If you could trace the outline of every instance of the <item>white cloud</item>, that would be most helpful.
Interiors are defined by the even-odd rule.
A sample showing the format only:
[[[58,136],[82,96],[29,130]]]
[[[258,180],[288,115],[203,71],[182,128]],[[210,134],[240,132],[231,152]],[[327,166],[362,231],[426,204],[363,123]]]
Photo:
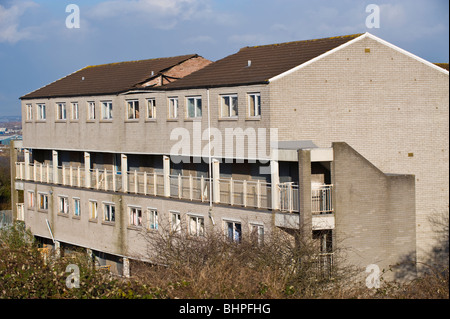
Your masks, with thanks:
[[[181,20],[188,20],[200,15],[206,10],[210,10],[207,4],[204,0],[135,0],[131,1],[123,0],[115,0],[111,1],[106,1],[99,4],[92,8],[87,14],[92,19],[96,19],[127,18],[131,17],[134,21],[142,21],[157,28],[164,29],[171,29]]]
[[[32,37],[32,28],[26,27],[20,28],[20,18],[25,12],[29,8],[38,6],[35,2],[29,1],[21,2],[23,1],[16,1],[10,8],[6,8],[0,4],[0,42],[4,42],[15,43],[19,41],[24,39],[28,39]]]

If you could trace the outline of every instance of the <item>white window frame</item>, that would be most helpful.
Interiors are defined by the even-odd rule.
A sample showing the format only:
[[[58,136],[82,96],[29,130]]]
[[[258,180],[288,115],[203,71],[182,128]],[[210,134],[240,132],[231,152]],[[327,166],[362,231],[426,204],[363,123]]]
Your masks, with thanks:
[[[87,104],[87,120],[92,121],[96,119],[95,108],[95,102],[93,101],[88,101]]]
[[[239,114],[238,109],[238,95],[236,94],[223,94],[225,95],[220,95],[220,117],[226,119],[231,119],[238,118]],[[233,104],[232,102],[235,98],[235,103],[236,109],[235,107],[236,114],[232,116],[233,108]],[[225,100],[229,98],[229,105],[225,105]],[[224,114],[224,110],[226,106],[227,110],[226,111],[227,113],[228,114]]]
[[[33,109],[32,104],[26,104],[26,120],[28,121],[32,121],[33,119]]]
[[[45,121],[46,119],[46,104],[44,103],[38,103],[37,105],[36,112],[37,116],[37,120],[40,120]]]
[[[159,222],[158,217],[158,213],[157,209],[153,208],[147,208],[148,220],[148,228],[152,230],[158,230]]]
[[[38,208],[41,210],[48,210],[48,194],[46,193],[39,192],[39,199]]]
[[[255,223],[250,223],[250,232],[252,240],[255,240],[258,245],[262,245],[264,241],[264,236],[265,234],[264,229],[264,225],[263,224]]]
[[[74,120],[79,120],[79,106],[78,102],[71,102],[71,119]]]
[[[69,214],[69,204],[68,197],[64,195],[59,195],[58,198],[58,213],[61,214],[65,214],[65,215]]]
[[[79,217],[81,216],[81,203],[80,198],[76,197],[73,198],[74,211],[73,209],[74,215],[74,216]]]
[[[67,119],[67,112],[66,103],[64,102],[59,102],[57,103],[56,104],[56,119],[59,121],[66,121]]]
[[[154,98],[148,98],[147,101],[147,119],[154,120],[152,119],[156,119],[156,99]]]
[[[260,118],[261,116],[261,97],[260,93],[248,93],[248,118]],[[253,116],[252,114],[252,110],[254,114]],[[253,100],[253,104],[252,106],[252,102]]]
[[[102,120],[112,120],[113,116],[113,106],[112,101],[102,101],[101,104],[101,108]]]
[[[200,237],[201,236],[205,236],[205,220],[204,216],[194,215],[188,215],[188,227],[189,235],[194,236]],[[193,229],[193,223],[194,221],[195,229]]]
[[[27,202],[28,208],[33,208],[34,210],[35,206],[35,193],[36,192],[28,190],[30,191],[27,192]]]
[[[138,227],[142,227],[143,225],[143,219],[142,212],[142,208],[138,206],[128,206],[129,221],[129,225],[131,226]]]
[[[242,223],[241,221],[231,220],[223,220],[224,230],[226,238],[231,241],[238,243],[242,241]],[[232,227],[232,231],[231,238],[230,237],[229,229],[229,225],[230,223]],[[240,232],[237,232],[236,229],[236,225],[239,225],[240,228]],[[238,237],[236,236],[239,235]]]
[[[201,96],[192,96],[186,98],[186,117],[190,119],[199,118],[203,117],[202,116],[202,100]],[[193,111],[194,111],[191,117],[191,114],[190,106],[194,107]]]
[[[176,211],[170,211],[170,215],[169,213],[170,219],[170,223],[172,232],[176,233],[180,233],[181,231],[181,216],[180,212]]]
[[[103,202],[103,221],[108,222],[114,223],[115,221],[115,204],[110,202]]]
[[[89,200],[89,219],[93,220],[97,220],[98,216],[98,204],[96,200]]]
[[[169,97],[168,100],[168,119],[178,119],[178,112],[179,108],[178,97]]]
[[[135,120],[139,119],[140,115],[139,114],[139,101],[138,99],[134,99],[132,100],[128,100],[126,101],[126,105],[127,119],[130,120]]]

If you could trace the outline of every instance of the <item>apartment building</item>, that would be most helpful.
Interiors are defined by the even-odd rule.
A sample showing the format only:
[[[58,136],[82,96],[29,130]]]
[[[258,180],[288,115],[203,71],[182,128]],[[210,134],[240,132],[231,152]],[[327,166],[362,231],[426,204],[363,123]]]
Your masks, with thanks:
[[[448,70],[420,58],[366,32],[352,35],[243,48],[239,52],[212,63],[196,55],[109,64],[84,68],[22,97],[23,142],[14,149],[23,153],[23,161],[13,160],[14,191],[12,196],[17,206],[16,214],[42,242],[61,248],[75,246],[86,248],[96,256],[100,264],[108,264],[119,273],[130,274],[129,261],[135,259],[152,260],[152,255],[141,235],[170,229],[200,236],[216,229],[235,242],[251,235],[260,242],[275,229],[286,230],[299,229],[320,243],[321,255],[330,260],[337,248],[345,250],[347,262],[364,268],[374,263],[382,269],[405,260],[424,260],[436,243],[429,217],[434,213],[448,214]],[[23,203],[18,202],[18,191],[23,192]]]

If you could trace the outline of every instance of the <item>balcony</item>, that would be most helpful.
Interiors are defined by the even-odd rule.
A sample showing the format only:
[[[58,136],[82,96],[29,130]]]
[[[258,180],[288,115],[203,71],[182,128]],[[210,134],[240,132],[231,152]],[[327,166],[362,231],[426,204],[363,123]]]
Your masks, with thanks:
[[[23,162],[16,162],[16,180],[27,181],[114,192],[155,196],[161,196],[193,201],[207,202],[211,199],[214,203],[251,208],[272,210],[274,206],[272,195],[273,191],[272,184],[259,180],[238,180],[231,178],[214,178],[164,174],[136,171],[129,171],[124,174],[118,171],[103,169],[86,169],[80,166],[62,166],[54,167],[49,164],[31,164],[27,165]],[[299,213],[299,190],[298,185],[291,183],[281,183],[276,185],[279,200],[276,210],[291,213]],[[313,215],[328,214],[333,212],[331,197],[332,185],[323,185],[318,188],[312,188],[312,211]]]
[[[86,170],[80,166],[75,167],[69,166],[60,166],[54,169],[50,164],[29,164],[27,168],[24,162],[16,162],[16,180],[36,182],[91,189],[144,195],[161,196],[193,201],[208,202],[212,196],[215,203],[254,208],[267,209],[272,209],[271,196],[271,184],[265,182],[228,179],[213,179],[206,177],[200,177],[177,175],[168,175],[136,171],[129,171],[125,174],[110,170],[94,169]],[[209,190],[213,184],[217,188],[216,195]],[[292,211],[296,208],[291,203]]]

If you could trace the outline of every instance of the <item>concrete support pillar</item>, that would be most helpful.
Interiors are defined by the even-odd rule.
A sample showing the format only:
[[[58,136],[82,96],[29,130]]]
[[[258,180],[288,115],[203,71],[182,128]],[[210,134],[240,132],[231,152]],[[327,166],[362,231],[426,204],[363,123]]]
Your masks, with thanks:
[[[24,175],[25,173],[25,180],[30,180],[31,177],[30,172],[30,153],[29,149],[24,149],[24,154],[25,170]]]
[[[272,199],[271,197],[272,203],[272,210],[279,210],[280,208],[280,196],[278,184],[279,184],[279,164],[277,160],[271,160],[270,162],[271,178],[271,185],[272,195],[271,193]]]
[[[53,179],[53,183],[55,184],[59,183],[58,174],[58,151],[54,150],[52,152],[52,165]]]
[[[304,150],[300,149],[298,152],[299,178],[299,206],[300,228],[301,233],[305,240],[312,239],[312,221],[311,198],[311,155],[310,150]]]
[[[55,256],[56,258],[60,258],[61,256],[61,251],[60,242],[58,241],[54,241]]]
[[[164,196],[169,197],[170,197],[170,176],[169,178],[170,172],[170,157],[168,156],[163,156],[163,165],[164,183]]]
[[[128,159],[126,154],[121,154],[121,166],[122,184],[122,189],[124,192],[128,192]]]
[[[16,188],[16,179],[15,181],[16,173],[16,167],[15,163],[17,162],[18,156],[18,151],[16,147],[16,145],[17,141],[12,140],[10,146],[10,157],[11,179],[10,177],[11,185],[11,202],[12,216],[13,220],[17,219],[17,204],[19,200],[19,194],[17,189]],[[20,143],[22,142],[21,140]]]
[[[127,278],[131,277],[130,276],[130,263],[129,258],[124,257],[123,260],[123,276]]]
[[[84,152],[84,162],[85,168],[84,166],[85,172],[85,187],[90,188],[91,186],[90,169],[91,165],[90,154],[89,152]]]
[[[220,163],[218,159],[213,159],[212,162],[212,175],[213,181],[212,185],[213,193],[213,197],[212,199],[214,203],[220,203],[220,181],[219,183],[220,175]]]

